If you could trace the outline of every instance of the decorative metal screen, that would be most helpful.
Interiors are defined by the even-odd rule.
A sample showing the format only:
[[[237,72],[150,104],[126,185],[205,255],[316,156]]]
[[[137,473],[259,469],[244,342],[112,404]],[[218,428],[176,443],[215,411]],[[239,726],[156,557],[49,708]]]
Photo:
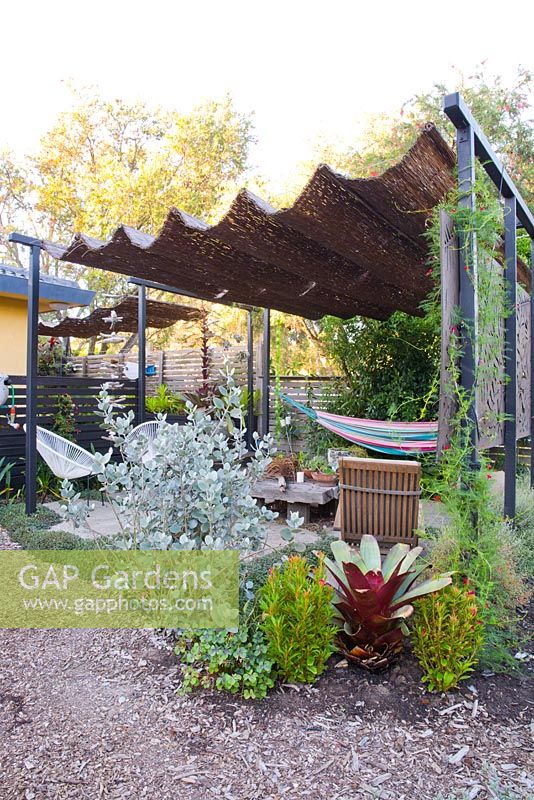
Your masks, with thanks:
[[[522,287],[518,285],[517,304],[517,439],[531,435],[531,363],[530,352],[532,332],[531,307],[529,295]]]
[[[450,350],[451,330],[455,323],[459,304],[458,243],[454,230],[454,222],[443,210],[440,217],[441,229],[441,300],[442,324],[438,454],[448,442],[451,434],[450,420],[455,411],[454,396],[450,384]],[[479,381],[476,401],[479,430],[479,444],[482,449],[502,445],[504,441],[504,320],[500,319],[495,324],[495,329],[490,333],[493,344],[484,348],[484,341],[489,341],[487,336],[481,337],[479,344]],[[517,332],[516,347],[517,369],[517,401],[516,422],[518,439],[531,435],[530,398],[530,342],[532,330],[529,294],[518,284],[517,289]],[[495,292],[500,290],[498,285],[502,279],[503,266],[494,260],[492,274],[495,279]],[[496,340],[500,346],[495,347]]]

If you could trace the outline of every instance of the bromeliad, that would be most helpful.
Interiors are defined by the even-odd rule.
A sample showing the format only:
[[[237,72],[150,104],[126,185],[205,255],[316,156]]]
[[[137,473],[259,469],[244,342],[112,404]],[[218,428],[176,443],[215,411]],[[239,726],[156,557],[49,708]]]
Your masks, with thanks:
[[[412,549],[406,544],[396,544],[390,551],[382,564],[379,546],[373,535],[363,535],[359,549],[351,548],[346,542],[336,541],[331,545],[334,561],[325,558],[325,564],[329,572],[329,582],[334,590],[335,619],[339,626],[336,645],[349,661],[373,671],[387,668],[402,651],[404,636],[408,633],[406,621],[414,611],[410,601],[441,589],[451,583],[450,574],[444,574],[425,581],[415,586],[415,582],[428,565],[413,566],[423,548],[417,547]]]

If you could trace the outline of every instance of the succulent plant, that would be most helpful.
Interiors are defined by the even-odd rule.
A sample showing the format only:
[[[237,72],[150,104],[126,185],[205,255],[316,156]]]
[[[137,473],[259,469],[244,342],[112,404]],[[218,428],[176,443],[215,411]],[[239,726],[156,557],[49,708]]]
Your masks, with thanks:
[[[429,565],[423,564],[415,567],[414,563],[423,549],[418,547],[412,549],[406,544],[395,544],[382,563],[378,542],[372,535],[363,535],[359,549],[351,547],[345,542],[337,541],[331,545],[334,560],[324,559],[329,573],[328,580],[334,590],[335,619],[339,626],[336,644],[348,661],[372,671],[377,671],[388,667],[400,654],[407,631],[406,621],[414,611],[410,601],[439,590],[451,583],[450,574],[438,575],[415,586],[417,579]]]

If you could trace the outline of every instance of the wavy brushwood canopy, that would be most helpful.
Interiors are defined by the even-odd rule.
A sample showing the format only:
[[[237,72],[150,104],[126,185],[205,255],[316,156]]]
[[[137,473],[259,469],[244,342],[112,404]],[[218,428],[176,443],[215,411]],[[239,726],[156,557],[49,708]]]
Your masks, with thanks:
[[[322,164],[290,208],[278,211],[246,190],[240,192],[221,221],[212,226],[172,208],[157,238],[126,226],[119,227],[107,243],[78,233],[68,247],[46,242],[42,245],[53,256],[61,260],[175,286],[205,299],[267,307],[315,319],[329,313],[346,319],[357,314],[380,319],[388,318],[396,309],[420,315],[419,305],[430,289],[430,278],[426,276],[428,249],[424,234],[426,221],[432,209],[455,184],[455,155],[433,125],[427,125],[403,159],[379,176],[366,179],[348,179]]]
[[[39,335],[45,335],[57,337],[67,337],[88,338],[102,334],[109,334],[112,330],[110,320],[106,321],[114,311],[118,317],[112,329],[117,332],[138,332],[138,302],[136,296],[128,296],[113,308],[99,308],[84,318],[75,318],[67,317],[56,325],[39,324],[38,331]],[[166,328],[181,320],[193,320],[200,318],[200,312],[196,309],[181,305],[148,299],[146,302],[147,328]]]

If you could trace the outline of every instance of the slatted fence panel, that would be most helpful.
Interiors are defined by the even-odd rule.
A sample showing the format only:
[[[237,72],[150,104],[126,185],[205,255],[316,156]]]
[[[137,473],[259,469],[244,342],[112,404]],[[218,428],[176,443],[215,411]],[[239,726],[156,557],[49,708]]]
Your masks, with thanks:
[[[147,394],[153,394],[161,383],[165,383],[174,391],[193,391],[203,383],[202,366],[202,356],[198,348],[190,348],[173,351],[158,351],[147,353],[146,364],[156,366],[156,376],[147,378]],[[71,358],[77,369],[77,374],[86,377],[106,379],[115,379],[120,376],[122,365],[128,363],[137,364],[137,357],[135,353],[113,355],[107,354]],[[234,370],[234,377],[239,385],[247,384],[247,353],[242,347],[233,346],[228,348],[212,348],[211,355],[210,382],[217,382],[221,380],[221,373],[228,367]]]
[[[328,397],[329,399],[335,391],[332,384],[332,377],[310,376],[280,376],[280,392],[303,405],[308,405],[308,395],[310,388],[313,393],[312,406],[316,409],[325,409]],[[302,434],[303,426],[310,420],[306,415],[288,404],[284,404],[283,409],[296,423]],[[276,392],[275,379],[272,375],[270,387],[270,430],[274,435],[276,425],[275,410]],[[298,451],[305,444],[302,435],[292,440],[292,448]],[[282,435],[277,442],[279,449],[286,451],[289,447],[286,437]]]
[[[86,449],[106,453],[110,444],[103,439],[104,432],[100,425],[102,418],[96,415],[96,396],[100,390],[102,378],[84,378],[77,376],[40,376],[38,380],[37,397],[37,424],[49,429],[53,428],[54,417],[57,412],[58,396],[69,394],[76,407],[75,417],[76,423],[76,442]],[[14,487],[20,485],[24,476],[25,447],[25,435],[23,429],[15,431],[2,421],[0,425],[0,456],[15,465],[11,476]],[[15,389],[16,421],[22,425],[26,422],[26,376],[11,376]],[[122,381],[122,388],[109,390],[111,394],[125,396],[124,414],[136,408],[137,386],[136,381]]]

